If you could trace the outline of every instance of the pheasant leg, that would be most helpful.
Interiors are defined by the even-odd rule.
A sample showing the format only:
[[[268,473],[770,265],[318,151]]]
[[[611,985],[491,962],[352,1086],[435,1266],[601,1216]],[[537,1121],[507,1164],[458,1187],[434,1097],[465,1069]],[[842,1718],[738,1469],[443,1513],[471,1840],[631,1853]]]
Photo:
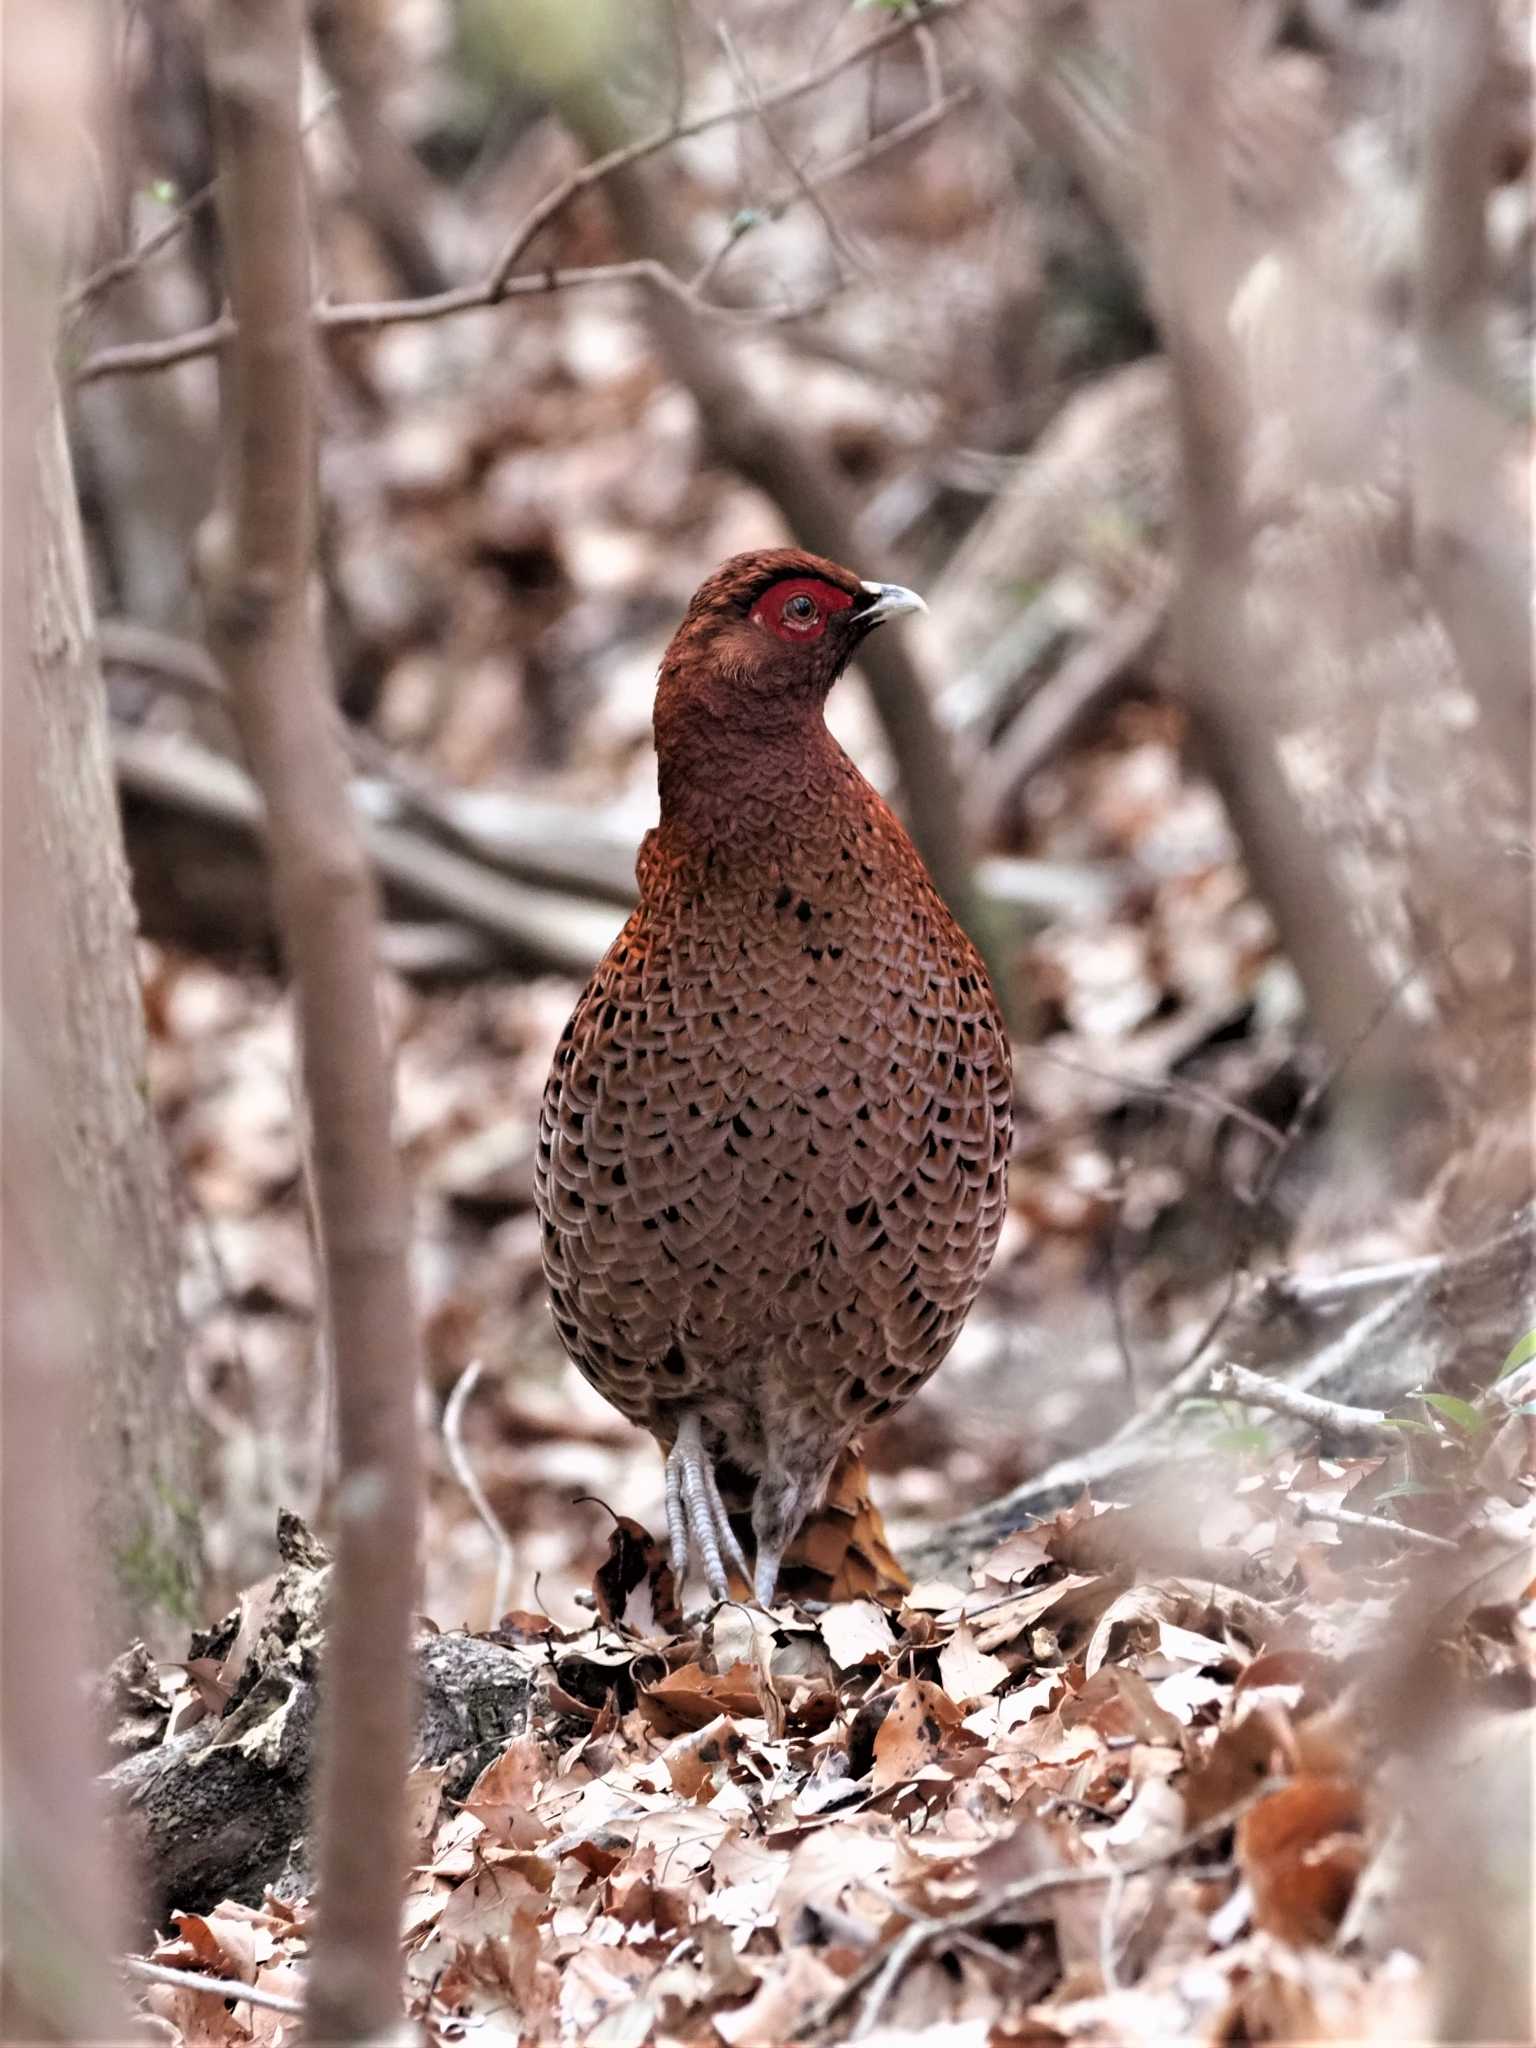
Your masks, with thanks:
[[[796,1446],[772,1459],[759,1477],[752,1513],[757,1568],[753,1580],[755,1600],[764,1608],[772,1607],[782,1560],[809,1513],[824,1496],[833,1460],[822,1447]]]
[[[685,1415],[666,1463],[666,1506],[671,1568],[680,1589],[693,1551],[698,1551],[711,1599],[722,1600],[729,1597],[727,1563],[734,1564],[748,1584],[753,1579],[731,1526],[711,1463],[704,1450],[700,1420],[696,1414]]]

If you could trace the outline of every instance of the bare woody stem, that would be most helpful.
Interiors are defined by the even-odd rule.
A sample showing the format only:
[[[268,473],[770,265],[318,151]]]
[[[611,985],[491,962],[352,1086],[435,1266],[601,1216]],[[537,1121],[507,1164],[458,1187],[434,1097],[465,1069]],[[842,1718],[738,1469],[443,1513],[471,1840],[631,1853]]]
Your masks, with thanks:
[[[407,1273],[407,1202],[391,1135],[391,1086],[375,999],[376,911],[371,871],[346,794],[345,764],[306,596],[312,558],[314,437],[309,248],[298,113],[302,0],[214,0],[208,16],[208,67],[220,174],[218,196],[235,330],[226,355],[225,533],[209,546],[209,642],[229,685],[234,718],[266,807],[278,923],[295,986],[322,1240],[323,1280],[336,1353],[339,1478],[318,1806],[319,1923],[307,2027],[312,2040],[359,2040],[399,2023],[398,1907],[405,1857],[404,1785],[414,1720],[408,1641],[416,1578],[418,1481],[415,1416],[419,1345]]]
[[[654,132],[627,141],[584,164],[543,196],[510,234],[483,276],[472,282],[401,300],[314,305],[311,314],[318,328],[331,333],[369,332],[396,325],[426,323],[500,305],[511,298],[614,283],[642,283],[716,323],[747,327],[799,318],[818,310],[822,301],[746,308],[720,303],[705,295],[714,266],[692,282],[658,261],[642,259],[575,269],[548,268],[514,276],[515,268],[538,238],[579,195],[625,169],[707,130],[793,104],[913,34],[916,18],[895,21],[831,64],[820,64],[781,87],[689,119],[676,118]],[[92,353],[72,369],[71,380],[80,385],[111,376],[149,374],[210,355],[231,340],[235,320],[227,313],[204,325],[163,339],[114,345]],[[962,89],[938,96],[929,107],[851,150],[804,184],[808,194],[927,131],[969,95]],[[136,250],[88,278],[71,297],[71,310],[79,310],[163,246],[208,195],[200,194]],[[928,17],[959,10],[965,0],[929,0]],[[776,200],[767,211],[780,212],[789,200]]]

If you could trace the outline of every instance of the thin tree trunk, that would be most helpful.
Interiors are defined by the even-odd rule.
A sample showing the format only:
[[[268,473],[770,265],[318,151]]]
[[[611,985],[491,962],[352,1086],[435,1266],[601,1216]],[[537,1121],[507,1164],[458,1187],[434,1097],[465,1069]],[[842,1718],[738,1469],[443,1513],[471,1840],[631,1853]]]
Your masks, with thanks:
[[[99,1568],[91,1577],[99,1647],[114,1650],[141,1634],[156,1648],[172,1648],[195,1615],[201,1549],[195,1509],[194,1417],[184,1391],[182,1341],[176,1302],[176,1234],[167,1167],[145,1089],[146,1034],[135,957],[135,922],[124,858],[77,502],[55,393],[35,385],[33,408],[8,417],[6,458],[17,491],[5,535],[6,554],[19,579],[14,651],[6,670],[7,711],[28,764],[6,809],[18,876],[6,886],[39,942],[29,994],[40,1023],[25,1043],[31,1079],[15,1079],[19,1104],[44,1121],[89,1361],[84,1433],[90,1489],[87,1513]],[[16,318],[51,323],[52,268],[29,279],[17,250],[5,302]]]
[[[1467,75],[1436,80],[1420,103],[1433,117],[1416,163],[1424,221],[1416,326],[1405,335],[1391,276],[1361,258],[1382,240],[1372,200],[1340,170],[1337,106],[1300,90],[1240,0],[1181,0],[1177,8],[1044,10],[1023,103],[1040,131],[1067,150],[1132,245],[1171,362],[1183,465],[1184,526],[1178,618],[1186,693],[1252,872],[1304,984],[1315,1026],[1343,1079],[1330,1093],[1339,1158],[1363,1169],[1349,1201],[1420,1190],[1478,1133],[1511,1137],[1489,1181],[1492,1214],[1516,1201],[1529,1175],[1523,1113],[1530,996],[1528,590],[1517,564],[1522,530],[1501,487],[1518,445],[1485,375],[1489,304],[1481,252],[1490,158],[1467,111],[1491,32],[1484,5],[1420,0]]]
[[[168,1211],[140,1083],[143,1027],[133,975],[132,931],[79,563],[79,533],[48,363],[64,228],[85,167],[83,147],[98,75],[91,5],[6,3],[4,14],[3,457],[0,527],[4,721],[0,826],[3,830],[3,1134],[0,1138],[0,1227],[4,1248],[0,1454],[0,1727],[4,1766],[3,1968],[0,1972],[0,2037],[7,2041],[123,2040],[129,2021],[111,1965],[124,1906],[121,1879],[105,1849],[86,1676],[97,1657],[90,1612],[117,1518],[136,1515],[141,1418],[154,1391],[153,1377],[122,1411],[125,1457],[95,1526],[88,1511],[88,1456],[132,1365],[161,1381],[164,1455],[178,1442]]]
[[[337,1376],[336,1556],[323,1683],[324,1721],[318,1806],[319,1923],[310,1980],[307,2028],[313,2040],[364,2040],[400,2022],[399,1906],[405,1865],[405,1778],[414,1731],[410,1634],[416,1585],[418,1337],[407,1271],[408,1206],[391,1132],[391,1084],[375,997],[377,923],[374,881],[348,797],[345,761],[308,602],[314,531],[314,446],[309,234],[299,127],[301,0],[216,0],[208,15],[208,51],[230,303],[239,325],[226,362],[226,519],[207,547],[211,647],[229,683],[234,717],[266,806],[278,922],[295,985],[315,1173],[327,1312]]]

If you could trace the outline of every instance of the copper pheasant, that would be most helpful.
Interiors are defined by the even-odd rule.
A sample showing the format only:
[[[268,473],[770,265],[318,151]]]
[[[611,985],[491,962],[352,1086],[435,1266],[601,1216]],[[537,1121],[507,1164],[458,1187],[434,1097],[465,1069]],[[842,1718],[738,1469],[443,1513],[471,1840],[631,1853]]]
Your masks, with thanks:
[[[660,667],[654,721],[662,815],[638,854],[639,905],[593,975],[561,1037],[545,1092],[536,1172],[544,1264],[557,1331],[580,1371],[623,1414],[653,1432],[665,1454],[668,1531],[679,1583],[694,1550],[713,1597],[724,1597],[731,1563],[769,1605],[783,1555],[854,1434],[905,1401],[937,1367],[955,1340],[992,1257],[1003,1215],[1011,1107],[1010,1053],[983,961],[947,911],[902,826],[825,727],[826,695],[867,633],[923,602],[795,549],[732,557],[696,593]],[[726,1465],[754,1480],[756,1571],[749,1572],[722,1502],[719,1472]]]

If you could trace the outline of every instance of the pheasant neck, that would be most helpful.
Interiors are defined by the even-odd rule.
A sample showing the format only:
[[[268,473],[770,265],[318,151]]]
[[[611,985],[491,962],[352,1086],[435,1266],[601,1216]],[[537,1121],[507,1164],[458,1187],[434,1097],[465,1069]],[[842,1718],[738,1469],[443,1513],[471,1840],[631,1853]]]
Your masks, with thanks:
[[[820,840],[836,832],[838,818],[857,798],[860,779],[815,707],[802,710],[779,729],[746,733],[690,720],[663,734],[658,720],[659,784],[663,836],[680,852],[689,844],[717,855],[784,847],[806,839]]]

